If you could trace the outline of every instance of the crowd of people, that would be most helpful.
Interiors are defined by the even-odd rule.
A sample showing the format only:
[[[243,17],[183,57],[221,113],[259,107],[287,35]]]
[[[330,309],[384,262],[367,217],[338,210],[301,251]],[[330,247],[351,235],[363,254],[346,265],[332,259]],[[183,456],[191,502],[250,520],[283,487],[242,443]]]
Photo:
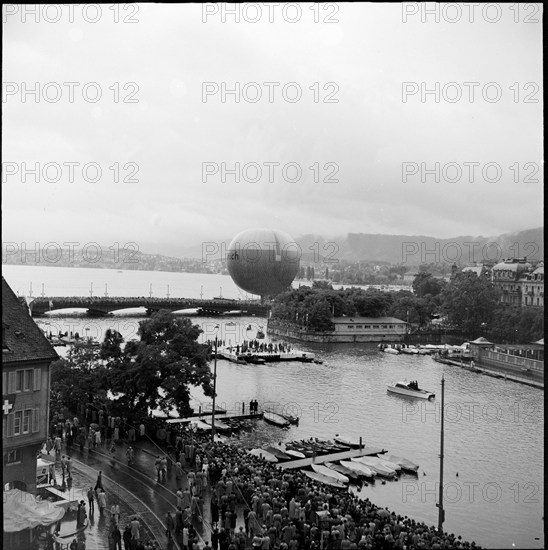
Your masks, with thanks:
[[[363,500],[346,489],[329,488],[315,482],[299,471],[282,469],[231,444],[211,441],[210,433],[200,434],[178,425],[165,425],[159,420],[150,419],[147,424],[135,425],[126,419],[110,416],[104,411],[85,410],[88,447],[92,450],[103,443],[97,432],[118,441],[123,438],[132,457],[139,438],[150,432],[165,451],[155,459],[153,477],[165,483],[168,470],[174,469],[177,488],[176,504],[173,510],[167,513],[164,520],[169,549],[174,547],[173,538],[178,536],[184,550],[201,550],[196,526],[201,532],[209,533],[201,546],[203,550],[244,550],[251,547],[255,550],[383,550],[391,548],[410,550],[426,548],[439,549],[471,549],[480,547],[473,542],[469,543],[452,534],[439,532],[436,528],[376,506],[368,499]],[[152,550],[155,542],[141,540],[139,518],[131,516],[122,529],[119,509],[110,507],[111,526],[109,538],[114,549],[121,550],[123,541],[125,550]],[[100,472],[96,485],[87,492],[89,511],[92,515],[97,502],[101,516],[109,510]],[[67,444],[75,426],[78,431],[84,427],[75,419],[56,424],[56,435],[49,444],[56,452],[60,451],[59,439],[64,438]],[[82,501],[78,517],[85,517],[85,506]],[[244,525],[238,525],[243,512]],[[69,459],[63,458],[66,470]],[[205,518],[211,518],[211,524],[207,524]]]
[[[165,519],[168,532],[182,535],[184,550],[192,550],[192,540],[185,531],[192,527],[193,522],[203,523],[205,517],[202,508],[206,491],[210,498],[211,539],[205,541],[205,550],[243,550],[251,546],[256,550],[371,550],[395,548],[410,550],[425,548],[440,549],[481,548],[473,542],[466,542],[453,534],[440,532],[435,528],[379,507],[367,499],[363,500],[345,489],[328,488],[311,480],[300,471],[283,471],[277,466],[232,445],[210,441],[210,435],[197,436],[182,432],[175,435],[175,457],[178,479],[184,477],[182,463],[187,477],[188,485],[184,490],[178,489],[176,510]],[[236,528],[238,514],[243,508],[244,526]]]

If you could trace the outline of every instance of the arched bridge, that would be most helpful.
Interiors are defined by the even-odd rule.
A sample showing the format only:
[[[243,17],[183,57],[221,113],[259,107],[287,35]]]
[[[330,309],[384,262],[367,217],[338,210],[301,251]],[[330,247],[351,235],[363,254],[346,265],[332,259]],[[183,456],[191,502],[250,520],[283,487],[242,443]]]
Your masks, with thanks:
[[[139,308],[143,307],[147,309],[147,315],[162,309],[173,311],[187,309],[199,309],[199,315],[212,316],[227,314],[229,312],[236,315],[238,311],[243,315],[249,315],[266,316],[271,306],[256,301],[220,299],[207,300],[203,299],[173,298],[121,297],[37,297],[27,302],[32,316],[40,316],[47,312],[64,309],[85,308],[90,316],[104,316],[118,310],[130,308]]]

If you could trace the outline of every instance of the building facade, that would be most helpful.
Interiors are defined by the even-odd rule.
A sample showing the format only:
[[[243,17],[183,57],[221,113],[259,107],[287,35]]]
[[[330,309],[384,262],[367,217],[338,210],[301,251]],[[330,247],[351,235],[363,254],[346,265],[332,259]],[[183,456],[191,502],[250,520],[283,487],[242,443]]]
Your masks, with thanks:
[[[534,271],[525,274],[520,280],[522,292],[521,291],[522,301],[522,306],[529,307],[544,307],[544,266],[542,262]]]
[[[335,343],[370,342],[399,342],[404,341],[407,331],[407,322],[393,317],[381,317],[377,318],[369,317],[335,317],[331,319],[335,328],[331,331],[312,331],[291,323],[277,321],[270,319],[268,323],[268,334],[284,338],[292,338],[297,340],[314,342]]]
[[[522,306],[522,277],[531,270],[531,264],[527,263],[526,258],[520,259],[508,259],[498,263],[492,269],[492,281],[495,287],[501,291],[501,302],[511,305],[518,306]]]
[[[2,279],[2,408],[3,434],[3,476],[4,488],[17,488],[30,493],[36,493],[36,470],[37,456],[48,435],[50,376],[50,364],[59,357],[54,349],[31,317],[25,305],[21,303],[4,279]]]

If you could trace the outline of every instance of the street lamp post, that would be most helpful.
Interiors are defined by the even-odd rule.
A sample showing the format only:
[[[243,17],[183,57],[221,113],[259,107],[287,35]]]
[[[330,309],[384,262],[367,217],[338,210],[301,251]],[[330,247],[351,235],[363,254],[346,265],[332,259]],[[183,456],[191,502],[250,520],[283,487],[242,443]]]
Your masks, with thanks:
[[[440,535],[442,533],[443,523],[445,519],[445,512],[443,506],[443,474],[444,452],[444,378],[442,374],[441,387],[441,425],[440,448],[440,483],[439,487],[438,520],[438,530]]]
[[[215,350],[214,363],[213,386],[213,399],[212,422],[212,431],[211,429],[212,437],[212,442],[214,442],[215,434],[215,420],[216,398],[216,381],[217,359],[217,335],[215,338]]]

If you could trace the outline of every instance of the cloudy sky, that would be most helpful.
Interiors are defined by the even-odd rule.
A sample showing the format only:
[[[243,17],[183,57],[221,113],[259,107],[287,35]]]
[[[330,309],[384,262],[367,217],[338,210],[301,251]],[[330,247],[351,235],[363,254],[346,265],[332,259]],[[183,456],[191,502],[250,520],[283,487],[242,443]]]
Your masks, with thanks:
[[[237,6],[239,22],[220,5],[102,5],[100,9],[41,7],[37,14],[25,12],[23,7],[4,6],[3,84],[3,241],[89,241],[191,246],[210,239],[229,238],[247,227],[274,227],[296,236],[309,233],[333,236],[353,232],[440,236],[492,235],[541,226],[542,222],[542,72],[541,13],[530,3],[513,12],[509,4],[470,14],[458,6],[439,10],[439,22],[423,8],[435,9],[435,4],[351,4]],[[24,172],[38,167],[38,175]]]

